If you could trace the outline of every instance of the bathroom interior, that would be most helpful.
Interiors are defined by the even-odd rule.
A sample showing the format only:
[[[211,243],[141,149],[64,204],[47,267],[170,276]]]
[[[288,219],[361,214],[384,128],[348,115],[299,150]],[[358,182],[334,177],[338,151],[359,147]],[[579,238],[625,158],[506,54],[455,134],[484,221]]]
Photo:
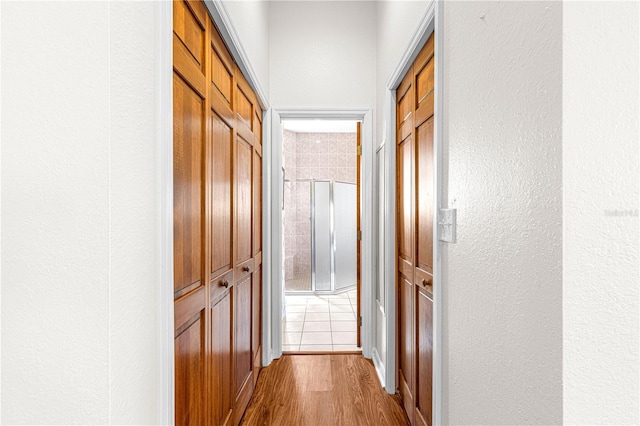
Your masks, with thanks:
[[[283,317],[282,339],[284,352],[345,352],[359,351],[356,340],[357,288],[357,122],[341,120],[283,120],[283,183],[284,187],[283,218],[283,290],[285,294]]]

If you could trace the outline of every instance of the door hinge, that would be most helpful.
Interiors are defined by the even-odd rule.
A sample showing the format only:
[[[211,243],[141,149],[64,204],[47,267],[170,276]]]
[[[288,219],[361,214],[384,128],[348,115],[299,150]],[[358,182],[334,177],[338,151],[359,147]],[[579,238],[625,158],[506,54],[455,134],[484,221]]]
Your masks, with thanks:
[[[357,240],[360,241],[362,240],[362,231],[358,230],[357,233]]]
[[[362,316],[358,316],[357,324],[359,328],[360,327],[362,326]]]
[[[362,154],[362,147],[363,146],[359,145],[357,147],[357,155],[361,156]]]

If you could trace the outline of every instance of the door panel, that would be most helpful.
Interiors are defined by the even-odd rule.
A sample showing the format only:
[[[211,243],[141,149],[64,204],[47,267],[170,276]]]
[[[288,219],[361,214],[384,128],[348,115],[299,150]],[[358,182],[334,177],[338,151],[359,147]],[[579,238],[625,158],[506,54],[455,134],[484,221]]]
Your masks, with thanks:
[[[416,400],[416,420],[421,417],[422,423],[428,425],[432,425],[432,373],[433,351],[433,302],[429,295],[422,291],[417,291],[417,314],[416,318],[417,322],[417,373]]]
[[[357,205],[357,186],[349,183],[334,182],[333,190],[334,232],[334,245],[335,249],[334,256],[334,290],[339,290],[356,285],[357,277]]]
[[[330,182],[322,181],[313,182],[314,187],[313,208],[313,217],[314,223],[312,228],[313,236],[313,246],[312,250],[314,271],[315,289],[319,291],[331,291],[331,255],[332,251],[331,238]]]
[[[430,118],[416,129],[417,137],[417,167],[416,180],[417,188],[416,192],[417,204],[416,202],[417,214],[416,235],[417,241],[416,266],[430,273],[433,272],[433,183],[434,170],[433,159],[433,118]]]
[[[397,172],[398,183],[397,186],[398,208],[398,225],[397,229],[398,237],[398,256],[403,259],[408,260],[412,265],[413,261],[413,194],[412,175],[413,153],[413,139],[410,137],[401,142],[398,148],[397,163],[398,161]]]
[[[251,316],[252,300],[251,296],[252,290],[250,274],[245,279],[235,284],[234,293],[234,371],[235,371],[234,396],[239,393],[243,384],[252,370],[251,343]]]
[[[188,2],[179,0],[173,2],[173,26],[174,34],[180,42],[180,44],[192,62],[204,75],[205,72],[205,39],[206,35],[205,14],[202,3],[194,1]]]
[[[207,336],[206,301],[205,286],[198,289],[187,294],[177,299],[174,304],[174,321],[175,339],[174,343],[175,367],[175,419],[177,425],[196,425],[201,424],[205,416],[205,402],[204,395],[207,389],[205,371]]]
[[[236,212],[236,265],[249,259],[252,257],[252,202],[253,198],[252,187],[252,176],[253,168],[252,164],[253,156],[253,149],[252,145],[237,135],[236,152],[236,180],[235,184],[236,192],[235,206]]]
[[[254,383],[257,381],[259,369],[261,365],[261,352],[262,308],[262,264],[256,268],[252,278],[252,282],[253,286],[252,291],[252,345],[251,343],[252,351],[253,366],[254,378]]]
[[[204,421],[204,412],[205,378],[204,374],[205,346],[205,311],[201,310],[196,316],[194,321],[175,338],[175,417],[177,425],[202,425]]]
[[[174,290],[178,295],[183,294],[201,285],[202,264],[201,259],[202,237],[201,207],[202,199],[202,149],[204,134],[204,100],[185,83],[178,75],[174,74],[174,166],[173,170],[174,178]]]
[[[400,391],[408,417],[413,419],[413,363],[415,358],[413,342],[413,333],[414,313],[413,309],[414,303],[413,283],[400,274],[399,279],[400,290],[398,311],[399,315],[398,333],[399,353]]]
[[[231,312],[233,287],[226,292],[222,298],[211,306],[212,339],[211,364],[211,406],[213,425],[225,425],[230,421],[233,407],[232,382],[233,361],[232,356],[232,331]]]
[[[210,164],[212,169],[210,186],[211,192],[211,264],[210,279],[227,270],[232,268],[232,192],[233,185],[232,178],[232,131],[218,115],[212,114],[211,119],[211,155]]]
[[[253,238],[254,248],[253,252],[254,256],[258,255],[262,250],[262,216],[261,212],[262,202],[262,158],[261,153],[257,149],[259,145],[257,145],[254,154],[254,162],[253,160],[254,172],[253,176],[254,182],[254,197],[253,201],[254,217],[254,222],[253,220],[254,227]]]

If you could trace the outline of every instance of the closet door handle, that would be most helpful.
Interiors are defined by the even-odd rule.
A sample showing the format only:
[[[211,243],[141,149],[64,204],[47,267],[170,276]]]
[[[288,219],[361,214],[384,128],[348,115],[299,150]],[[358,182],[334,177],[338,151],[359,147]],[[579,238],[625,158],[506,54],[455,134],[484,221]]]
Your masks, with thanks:
[[[228,288],[229,286],[229,282],[227,280],[224,280],[220,281],[219,285],[223,287]]]
[[[428,286],[432,286],[432,281],[431,279],[427,280],[428,279],[422,279],[422,284],[424,287]]]
[[[245,267],[242,267],[242,271],[245,272],[249,272],[250,270],[251,269],[247,266],[243,266]]]

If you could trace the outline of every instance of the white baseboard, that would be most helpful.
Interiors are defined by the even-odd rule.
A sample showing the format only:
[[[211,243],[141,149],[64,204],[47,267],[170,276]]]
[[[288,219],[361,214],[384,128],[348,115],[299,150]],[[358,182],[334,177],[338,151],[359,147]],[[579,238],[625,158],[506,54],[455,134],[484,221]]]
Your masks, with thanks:
[[[380,356],[375,346],[372,350],[372,361],[376,370],[378,377],[382,387],[385,388],[385,368]]]

